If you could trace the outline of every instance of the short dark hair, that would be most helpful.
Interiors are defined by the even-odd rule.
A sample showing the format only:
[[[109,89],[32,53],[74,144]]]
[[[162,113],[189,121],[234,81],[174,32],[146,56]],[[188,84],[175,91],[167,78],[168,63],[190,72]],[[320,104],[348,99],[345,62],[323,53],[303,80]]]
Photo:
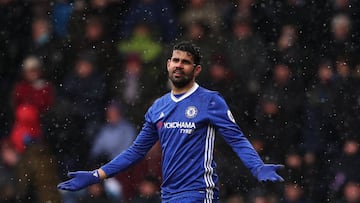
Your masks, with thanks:
[[[196,65],[200,65],[201,57],[200,50],[201,49],[190,42],[186,41],[182,41],[174,45],[173,50],[178,50],[187,52],[193,56],[194,62]]]

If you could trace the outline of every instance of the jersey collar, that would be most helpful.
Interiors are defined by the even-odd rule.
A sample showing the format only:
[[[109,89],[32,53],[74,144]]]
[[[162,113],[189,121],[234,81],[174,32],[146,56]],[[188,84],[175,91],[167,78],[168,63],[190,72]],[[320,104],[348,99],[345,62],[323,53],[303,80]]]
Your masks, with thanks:
[[[171,94],[171,98],[174,102],[178,102],[181,101],[189,96],[197,90],[199,86],[196,82],[191,89],[181,96],[182,97],[176,98],[173,93],[172,91]]]

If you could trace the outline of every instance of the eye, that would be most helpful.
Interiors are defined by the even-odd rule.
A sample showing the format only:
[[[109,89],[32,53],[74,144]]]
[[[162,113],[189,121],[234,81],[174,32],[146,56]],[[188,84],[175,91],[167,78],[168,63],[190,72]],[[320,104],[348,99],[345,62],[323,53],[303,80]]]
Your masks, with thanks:
[[[176,63],[180,61],[178,58],[172,58],[172,62],[175,62]]]
[[[182,63],[185,65],[191,65],[191,62],[187,60],[183,60]]]

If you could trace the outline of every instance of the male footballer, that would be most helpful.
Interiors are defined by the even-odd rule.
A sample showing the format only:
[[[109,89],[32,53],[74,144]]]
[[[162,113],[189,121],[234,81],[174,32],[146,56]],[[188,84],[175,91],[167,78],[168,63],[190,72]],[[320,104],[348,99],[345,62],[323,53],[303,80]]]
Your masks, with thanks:
[[[264,164],[259,156],[237,125],[225,101],[218,92],[211,91],[199,86],[195,81],[201,70],[199,49],[189,42],[181,42],[173,47],[172,56],[167,62],[168,77],[171,83],[171,91],[155,101],[146,113],[144,125],[131,147],[97,170],[72,172],[68,174],[72,179],[59,184],[58,188],[64,190],[77,191],[123,171],[143,158],[155,143],[160,140],[162,152],[162,183],[161,188],[163,203],[183,203],[218,202],[219,195],[217,174],[215,172],[216,165],[213,159],[215,133],[219,132],[245,165],[258,180],[275,182],[284,180],[275,172],[283,165]]]

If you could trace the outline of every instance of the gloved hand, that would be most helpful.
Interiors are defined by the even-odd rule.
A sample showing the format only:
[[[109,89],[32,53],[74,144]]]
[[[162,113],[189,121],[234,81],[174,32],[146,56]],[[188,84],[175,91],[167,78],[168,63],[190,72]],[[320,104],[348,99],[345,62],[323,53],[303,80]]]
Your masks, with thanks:
[[[281,176],[276,173],[276,170],[282,169],[285,167],[282,165],[269,164],[265,164],[259,168],[257,173],[256,178],[259,180],[257,181],[264,182],[268,181],[275,182],[281,182],[285,180],[281,177]]]
[[[75,191],[80,190],[90,185],[98,183],[101,181],[99,174],[97,170],[93,170],[95,171],[85,171],[69,172],[68,175],[71,179],[66,181],[59,184],[57,185],[58,189],[64,190]]]

